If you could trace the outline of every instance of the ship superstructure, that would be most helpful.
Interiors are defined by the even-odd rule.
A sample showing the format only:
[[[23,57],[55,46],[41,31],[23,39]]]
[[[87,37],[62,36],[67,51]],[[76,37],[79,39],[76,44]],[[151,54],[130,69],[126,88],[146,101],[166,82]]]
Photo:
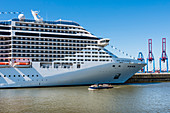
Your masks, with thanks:
[[[45,21],[39,16],[37,11],[32,11],[35,20],[25,19],[24,15],[20,14],[18,19],[12,19],[8,21],[0,21],[0,88],[13,87],[29,87],[48,86],[71,85],[79,85],[99,83],[122,83],[124,82],[145,65],[145,63],[130,59],[123,59],[119,58],[113,54],[105,48],[109,43],[109,39],[98,38],[89,32],[77,23],[72,21],[61,20],[53,21]]]

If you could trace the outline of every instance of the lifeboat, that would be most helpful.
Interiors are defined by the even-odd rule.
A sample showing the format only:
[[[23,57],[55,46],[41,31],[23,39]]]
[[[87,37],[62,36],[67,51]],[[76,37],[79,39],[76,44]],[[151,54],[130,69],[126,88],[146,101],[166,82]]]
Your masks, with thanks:
[[[1,68],[8,67],[10,66],[9,62],[0,62],[0,66]]]
[[[14,62],[14,67],[30,67],[30,62],[16,62],[15,64]]]

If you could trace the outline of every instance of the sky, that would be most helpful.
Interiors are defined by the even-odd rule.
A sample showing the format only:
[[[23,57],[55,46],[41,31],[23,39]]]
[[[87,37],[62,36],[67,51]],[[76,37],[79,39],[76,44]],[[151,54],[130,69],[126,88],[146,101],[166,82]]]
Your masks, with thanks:
[[[33,19],[31,13],[31,9],[34,10],[40,11],[39,15],[45,20],[59,20],[57,19],[69,20],[77,22],[86,29],[90,32],[99,37],[108,38],[110,39],[110,44],[131,55],[137,57],[139,52],[143,52],[145,59],[148,57],[148,39],[153,39],[153,54],[155,58],[156,68],[159,68],[159,59],[161,56],[162,46],[161,48],[162,42],[162,38],[166,38],[167,42],[167,55],[170,55],[170,0],[1,0],[0,12],[7,12],[20,11],[24,13],[25,17],[29,19]],[[0,14],[0,20],[4,20],[8,19],[15,18],[19,15],[4,15]],[[114,50],[113,52],[120,57],[124,57]]]

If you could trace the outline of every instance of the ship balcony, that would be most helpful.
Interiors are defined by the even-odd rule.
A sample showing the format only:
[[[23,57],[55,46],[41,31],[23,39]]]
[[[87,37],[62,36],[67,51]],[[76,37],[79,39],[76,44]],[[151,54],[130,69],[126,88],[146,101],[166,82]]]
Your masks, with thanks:
[[[8,54],[12,54],[9,52],[0,52],[0,55],[2,55],[5,54],[3,55]]]
[[[5,45],[0,45],[0,47],[5,46],[10,46],[12,44],[3,44]]]
[[[7,42],[11,42],[11,40],[0,40],[1,43],[4,42],[2,43]]]
[[[8,51],[12,50],[12,48],[1,48],[0,46],[0,50],[1,52]]]

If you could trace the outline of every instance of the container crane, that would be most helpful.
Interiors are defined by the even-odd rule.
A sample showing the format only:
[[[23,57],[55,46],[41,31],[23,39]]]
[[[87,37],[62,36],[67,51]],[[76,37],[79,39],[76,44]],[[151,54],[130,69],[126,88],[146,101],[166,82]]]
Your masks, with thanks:
[[[160,72],[162,72],[161,67],[162,69],[162,63],[165,63],[166,61],[166,70],[168,73],[168,57],[166,53],[166,38],[162,38],[162,54],[160,60],[159,58],[160,66]]]
[[[149,67],[149,62],[151,64],[152,63],[153,64],[153,68],[152,72],[155,72],[155,61],[152,51],[152,39],[148,39],[148,46],[149,54],[147,60],[147,73],[149,73],[148,69]]]
[[[139,52],[137,60],[144,62],[143,61],[145,62],[144,57],[142,53],[143,52]],[[140,72],[146,73],[145,72],[145,67],[143,67]]]

